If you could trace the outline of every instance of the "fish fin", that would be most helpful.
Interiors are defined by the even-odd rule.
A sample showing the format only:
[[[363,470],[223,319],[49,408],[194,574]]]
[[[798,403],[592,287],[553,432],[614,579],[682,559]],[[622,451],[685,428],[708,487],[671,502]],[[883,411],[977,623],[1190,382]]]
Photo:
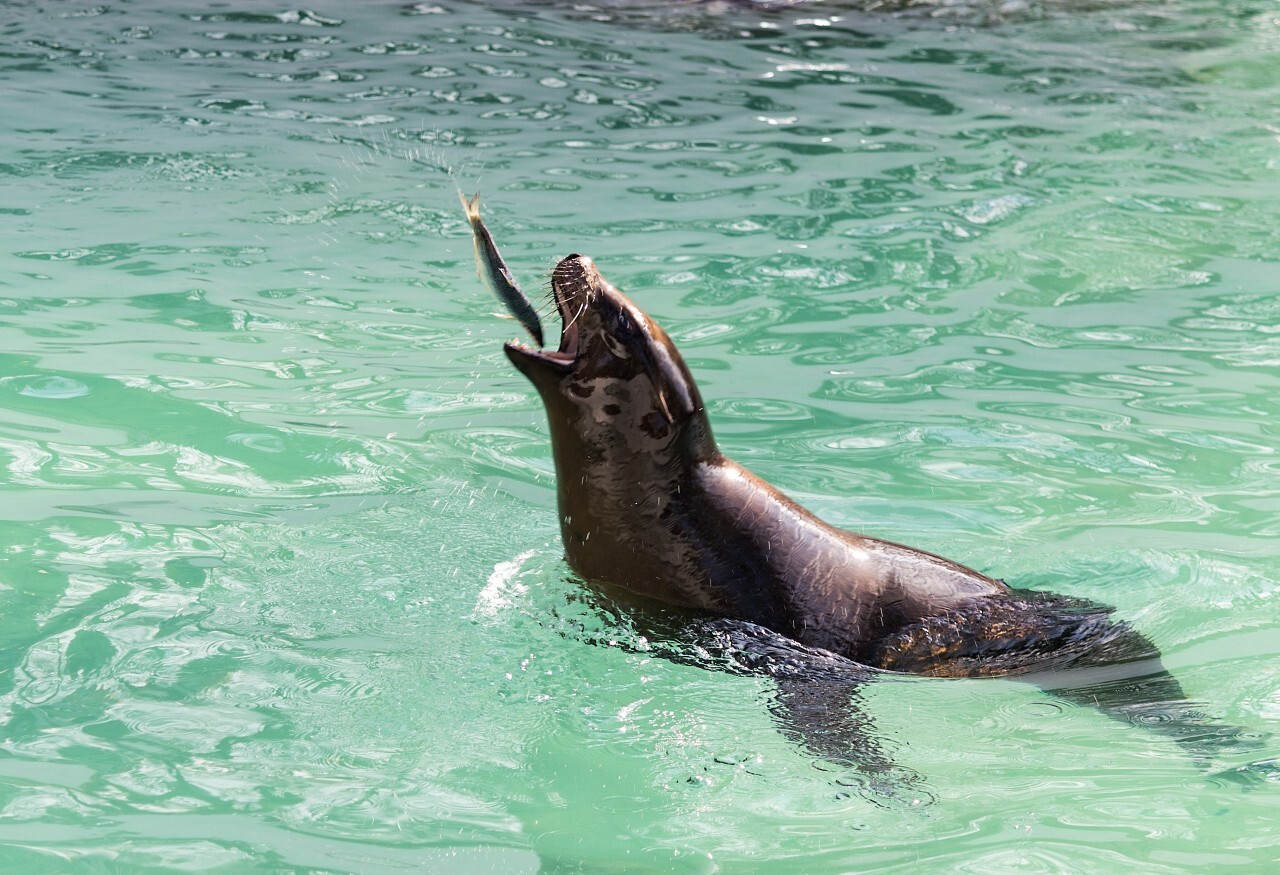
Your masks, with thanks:
[[[507,266],[504,264],[498,267],[498,272],[511,287],[523,296],[523,292],[515,278]]]
[[[474,222],[480,219],[480,195],[477,191],[469,201],[459,188],[458,195],[466,213],[468,220]]]

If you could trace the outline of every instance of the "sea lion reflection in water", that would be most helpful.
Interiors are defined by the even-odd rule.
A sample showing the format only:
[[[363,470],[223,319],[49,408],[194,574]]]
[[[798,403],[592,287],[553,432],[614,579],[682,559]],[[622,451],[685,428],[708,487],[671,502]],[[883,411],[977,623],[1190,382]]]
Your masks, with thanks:
[[[777,712],[784,732],[827,761],[859,767],[880,792],[893,795],[914,777],[896,768],[875,737],[858,702],[858,684],[887,671],[932,677],[1022,676],[1068,699],[1099,707],[1113,716],[1153,726],[1201,754],[1219,748],[1238,730],[1214,724],[1191,709],[1178,682],[1162,668],[1158,650],[1144,635],[1110,617],[1111,608],[1080,599],[1012,588],[998,580],[937,555],[832,527],[718,451],[698,389],[671,339],[650,317],[603,278],[589,258],[572,254],[555,266],[550,287],[563,325],[556,350],[507,343],[505,353],[538,390],[547,412],[556,471],[561,532],[568,563],[581,577],[716,618],[695,625],[735,654],[726,664],[743,671],[763,671],[778,678]]]

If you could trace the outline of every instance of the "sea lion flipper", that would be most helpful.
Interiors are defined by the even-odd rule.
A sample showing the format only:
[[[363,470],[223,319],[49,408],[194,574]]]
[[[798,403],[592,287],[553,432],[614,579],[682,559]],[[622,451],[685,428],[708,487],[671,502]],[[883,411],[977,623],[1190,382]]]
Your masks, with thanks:
[[[1062,671],[1029,674],[1022,679],[1035,684],[1056,697],[1077,706],[1096,708],[1113,719],[1140,726],[1174,741],[1204,769],[1213,770],[1223,758],[1275,751],[1275,740],[1271,736],[1222,721],[1205,710],[1202,704],[1189,697],[1177,679],[1163,667],[1153,644],[1141,633],[1122,627],[1117,646],[1139,657],[1127,662],[1094,664],[1082,659],[1081,665]]]
[[[873,721],[861,705],[860,684],[844,680],[788,676],[777,679],[777,689],[770,706],[782,734],[812,755],[840,771],[833,781],[840,786],[853,788],[870,801],[880,806],[890,801],[907,807],[931,803],[935,800],[922,775],[897,763],[888,749],[887,740],[877,732]]]
[[[853,789],[873,803],[915,806],[935,801],[921,774],[896,763],[891,754],[892,745],[878,732],[870,715],[864,710],[860,690],[865,683],[885,680],[884,674],[831,652],[804,645],[758,624],[721,618],[692,623],[690,629],[704,645],[705,667],[772,678],[775,686],[768,705],[782,735],[822,763],[819,767],[833,772],[833,784]]]

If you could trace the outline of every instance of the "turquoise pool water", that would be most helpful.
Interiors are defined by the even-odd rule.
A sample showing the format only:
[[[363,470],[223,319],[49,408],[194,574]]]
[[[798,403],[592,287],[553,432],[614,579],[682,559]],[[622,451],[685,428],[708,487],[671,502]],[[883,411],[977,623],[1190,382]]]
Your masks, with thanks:
[[[0,99],[0,869],[16,872],[1269,872],[1280,854],[1280,787],[1249,763],[1280,753],[1280,561],[1280,268],[1280,15],[1261,0],[914,4],[905,13],[828,3],[764,12],[738,6],[535,3],[194,4],[150,2],[4,4]],[[900,765],[924,776],[927,801],[882,800],[803,753],[770,716],[771,682],[683,665],[638,650],[631,619],[598,604],[560,559],[551,458],[541,406],[499,349],[517,330],[477,282],[455,184],[483,193],[487,219],[517,274],[534,290],[558,256],[583,251],[671,332],[697,375],[723,449],[834,523],[942,553],[1015,583],[1107,601],[1160,645],[1172,670],[1206,711],[1260,735],[1262,748],[1200,768],[1166,739],[1009,681],[924,681],[867,687],[864,705]]]

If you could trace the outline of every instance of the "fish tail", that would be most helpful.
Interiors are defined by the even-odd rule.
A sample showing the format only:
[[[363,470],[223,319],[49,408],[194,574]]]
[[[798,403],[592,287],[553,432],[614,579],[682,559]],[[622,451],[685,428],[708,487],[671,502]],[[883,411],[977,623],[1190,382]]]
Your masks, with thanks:
[[[469,201],[463,193],[461,189],[458,189],[458,195],[469,221],[474,222],[480,220],[480,194],[477,192]]]

